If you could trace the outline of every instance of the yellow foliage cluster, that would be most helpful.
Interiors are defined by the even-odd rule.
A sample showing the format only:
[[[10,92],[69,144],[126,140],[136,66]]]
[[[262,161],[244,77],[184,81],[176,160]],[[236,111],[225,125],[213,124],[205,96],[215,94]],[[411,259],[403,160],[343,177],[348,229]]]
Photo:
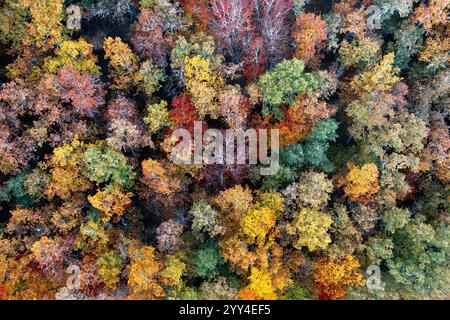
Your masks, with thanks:
[[[209,60],[197,55],[191,58],[187,57],[185,59],[185,66],[184,75],[186,87],[191,94],[196,108],[200,115],[201,116],[209,115],[214,118],[219,117],[219,109],[218,98],[219,90],[224,84],[224,80],[213,71]]]
[[[77,245],[78,248],[84,250],[89,251],[91,250],[100,252],[105,249],[109,241],[109,237],[105,230],[100,222],[96,222],[92,220],[88,220],[87,222],[80,227],[80,238]]]
[[[279,193],[275,191],[268,191],[264,192],[260,192],[257,196],[256,200],[257,202],[255,206],[258,207],[266,207],[274,211],[277,216],[283,212],[284,210],[284,200],[283,196]]]
[[[110,88],[115,89],[127,89],[133,82],[134,77],[137,70],[138,57],[133,52],[128,45],[122,41],[119,37],[113,38],[109,37],[104,41],[105,58],[109,59],[109,75],[115,84]]]
[[[147,107],[147,115],[144,119],[144,121],[147,125],[149,133],[152,134],[157,133],[161,129],[170,125],[169,114],[167,107],[168,106],[167,102],[163,100],[159,103],[149,104]]]
[[[164,290],[158,282],[158,278],[160,273],[163,268],[163,264],[157,258],[155,254],[155,248],[148,246],[140,248],[136,248],[132,246],[129,251],[131,259],[130,271],[128,281],[128,285],[131,291],[129,297],[131,299],[147,299],[162,298],[164,295]]]
[[[379,91],[386,92],[390,91],[393,88],[391,87],[402,79],[396,76],[400,69],[393,66],[395,56],[394,53],[389,53],[382,58],[375,66],[360,75],[356,75],[352,80],[350,84],[351,89],[356,97],[360,97],[365,93],[371,93]]]
[[[56,57],[46,58],[44,65],[44,69],[51,73],[56,73],[61,68],[66,68],[68,67],[76,70],[82,73],[97,73],[100,71],[100,67],[96,65],[98,60],[93,51],[93,46],[84,39],[80,39],[75,41],[71,40],[63,41],[55,51]]]
[[[63,17],[63,0],[42,0],[38,1],[32,0],[20,0],[20,6],[24,9],[29,9],[31,14],[32,20],[27,26],[28,28],[28,34],[29,38],[24,39],[25,45],[31,45],[33,44],[39,47],[49,48],[62,40],[63,26],[61,21]]]
[[[345,193],[351,200],[356,201],[363,204],[368,202],[373,195],[377,194],[380,188],[378,183],[379,173],[377,166],[372,163],[363,165],[360,169],[356,166],[350,164],[349,167],[350,171],[346,177],[346,182]]]
[[[240,299],[248,300],[255,300],[259,299],[268,300],[275,300],[276,298],[275,289],[272,283],[272,277],[271,273],[267,270],[254,267],[251,270],[251,274],[249,277],[250,284],[239,292],[238,295]]]
[[[181,287],[183,283],[182,277],[184,274],[186,269],[186,265],[181,259],[174,255],[167,257],[164,268],[161,273],[161,281],[163,285],[170,286],[177,288]]]
[[[259,208],[251,209],[244,217],[241,222],[241,231],[243,235],[247,240],[249,244],[260,244],[264,243],[268,234],[275,226],[275,212],[267,207],[261,207]]]
[[[101,211],[105,216],[101,219],[105,222],[109,222],[113,217],[113,222],[118,223],[120,220],[121,216],[125,214],[128,206],[132,203],[131,196],[132,198],[132,192],[124,193],[118,188],[110,188],[103,191],[99,191],[93,196],[88,196],[88,200],[93,207]]]
[[[424,50],[420,54],[418,59],[423,62],[427,62],[432,65],[442,64],[444,66],[448,64],[450,59],[448,53],[450,50],[450,38],[445,36],[441,38],[439,35],[435,37],[426,39],[426,45]]]
[[[294,236],[296,240],[295,241],[294,247],[299,250],[303,247],[307,247],[309,251],[314,251],[320,249],[325,249],[331,241],[328,231],[332,223],[331,217],[327,214],[311,208],[303,208],[295,214],[294,221],[288,225],[287,224],[286,230],[289,234]]]
[[[241,220],[245,213],[249,210],[252,205],[253,198],[251,190],[248,187],[244,188],[239,185],[221,192],[213,199],[213,203],[219,208],[221,213],[224,217],[224,221],[227,234],[233,233],[238,227]]]
[[[83,165],[83,153],[88,145],[75,139],[70,143],[54,149],[53,155],[50,161],[51,173],[52,179],[45,192],[50,199],[56,195],[64,199],[69,198],[73,193],[88,190],[91,186],[90,182],[82,175]]]
[[[319,290],[319,297],[323,299],[337,299],[345,297],[346,292],[344,286],[359,286],[363,284],[363,276],[359,269],[360,265],[359,261],[353,256],[349,255],[343,260],[335,259],[327,259],[327,258],[319,260],[315,265],[313,275],[315,287]]]

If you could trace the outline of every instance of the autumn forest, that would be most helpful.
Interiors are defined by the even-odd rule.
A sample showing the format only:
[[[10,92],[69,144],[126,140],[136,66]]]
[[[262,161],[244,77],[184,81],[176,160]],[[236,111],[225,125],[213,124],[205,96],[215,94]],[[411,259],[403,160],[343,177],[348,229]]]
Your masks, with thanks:
[[[0,0],[0,300],[271,300],[450,299],[449,228],[450,139],[449,135],[450,51],[449,0]],[[263,163],[232,163],[177,164],[170,155],[179,141],[173,136],[180,128],[193,135],[195,121],[202,129],[279,131],[279,166],[273,175],[262,174]]]

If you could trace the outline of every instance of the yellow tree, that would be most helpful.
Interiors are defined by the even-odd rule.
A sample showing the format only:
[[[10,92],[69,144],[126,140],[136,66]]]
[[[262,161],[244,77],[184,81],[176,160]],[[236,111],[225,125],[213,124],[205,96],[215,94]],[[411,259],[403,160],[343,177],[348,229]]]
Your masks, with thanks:
[[[121,217],[126,213],[127,209],[132,202],[131,198],[132,194],[131,192],[125,193],[120,190],[119,187],[110,187],[103,191],[99,191],[93,196],[88,196],[88,200],[94,208],[99,209],[105,216],[101,219],[105,222],[109,222],[112,218],[115,223],[119,222]]]
[[[155,250],[152,246],[148,246],[140,248],[136,248],[135,246],[131,246],[129,250],[129,255],[131,260],[130,269],[128,280],[128,286],[130,291],[129,299],[149,299],[162,298],[164,295],[164,290],[158,281],[161,272],[164,266],[162,262],[156,257]]]
[[[314,251],[320,249],[325,249],[331,241],[328,231],[332,223],[331,217],[327,214],[314,209],[307,208],[303,208],[296,213],[293,222],[287,225],[286,230],[288,234],[294,236],[295,240],[294,247],[299,250],[303,247],[307,247],[309,251]]]
[[[184,75],[186,87],[191,94],[195,106],[200,116],[210,115],[211,117],[216,118],[220,115],[220,110],[218,101],[219,97],[218,98],[219,89],[223,86],[224,82],[222,78],[212,69],[210,61],[199,55],[197,55],[191,58],[187,57],[185,60],[185,66]]]
[[[21,7],[30,11],[31,17],[31,22],[27,24],[28,30],[28,37],[24,39],[24,45],[30,45],[34,44],[39,47],[50,48],[62,40],[63,27],[62,23],[63,13],[63,0],[43,0],[39,1],[31,0],[20,0]]]
[[[248,278],[250,282],[248,286],[240,290],[238,294],[239,299],[250,300],[275,300],[276,298],[275,289],[272,282],[272,275],[270,271],[265,269],[261,269],[254,267],[251,270],[251,274]]]
[[[50,199],[55,195],[65,199],[69,198],[74,193],[88,190],[91,186],[90,182],[81,174],[84,167],[83,156],[85,150],[87,146],[82,142],[78,140],[74,140],[69,144],[65,144],[62,146],[54,149],[52,157],[49,164],[52,178],[45,192]]]
[[[345,286],[359,286],[363,284],[363,276],[359,269],[360,265],[359,261],[353,256],[349,255],[344,259],[321,259],[315,263],[313,274],[314,286],[319,292],[319,298],[322,299],[332,300],[345,297],[346,292],[345,290]]]
[[[231,234],[239,228],[239,224],[243,217],[245,213],[249,210],[252,205],[253,198],[251,189],[247,187],[245,188],[240,185],[237,185],[234,187],[221,192],[213,199],[213,203],[219,208],[220,212],[224,218],[224,222],[226,230],[226,234]]]
[[[244,216],[240,224],[242,234],[249,244],[261,244],[265,243],[266,237],[269,233],[275,226],[275,212],[267,207],[261,207],[252,209]]]
[[[360,203],[364,204],[370,201],[374,195],[378,192],[380,188],[378,183],[379,173],[377,166],[373,163],[369,163],[364,165],[360,168],[351,164],[349,166],[350,171],[346,177],[345,193],[352,201],[356,201]]]
[[[47,58],[44,63],[44,69],[51,73],[57,73],[60,68],[71,68],[83,73],[90,73],[92,74],[100,72],[100,67],[96,65],[98,60],[93,51],[94,47],[84,39],[80,39],[75,41],[71,40],[67,40],[62,42],[55,51],[56,56]]]
[[[109,59],[109,76],[115,84],[110,87],[113,89],[121,89],[126,90],[133,82],[135,74],[138,69],[137,65],[138,57],[132,51],[129,46],[118,37],[114,38],[109,37],[104,41],[105,58]]]
[[[350,84],[350,90],[351,92],[350,97],[359,97],[366,93],[371,93],[379,91],[383,92],[387,92],[391,90],[393,85],[402,79],[395,75],[401,70],[393,66],[395,57],[394,53],[389,53],[382,58],[378,63],[368,70],[359,75],[355,75]]]

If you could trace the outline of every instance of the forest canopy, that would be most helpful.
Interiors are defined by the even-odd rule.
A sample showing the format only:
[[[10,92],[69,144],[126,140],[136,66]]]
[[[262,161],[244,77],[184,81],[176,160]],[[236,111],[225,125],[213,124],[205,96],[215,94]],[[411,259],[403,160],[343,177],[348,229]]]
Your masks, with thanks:
[[[450,283],[449,253],[450,147],[449,129],[450,53],[449,0],[3,0],[0,9],[0,300],[53,299],[231,299],[259,300],[346,299],[449,299]],[[172,134],[181,128],[193,135],[196,124],[219,131],[255,129],[279,132],[279,168],[273,176],[261,174],[261,165],[234,163],[175,164],[170,153],[177,143]]]

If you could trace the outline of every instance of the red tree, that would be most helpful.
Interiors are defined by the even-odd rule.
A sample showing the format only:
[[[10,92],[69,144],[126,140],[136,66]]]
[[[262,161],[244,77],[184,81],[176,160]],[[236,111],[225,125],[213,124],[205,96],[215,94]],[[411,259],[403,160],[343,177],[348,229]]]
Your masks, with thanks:
[[[265,67],[267,59],[267,48],[262,37],[255,37],[244,49],[244,55],[243,59],[244,63],[244,75],[247,81],[254,81],[265,71]]]

